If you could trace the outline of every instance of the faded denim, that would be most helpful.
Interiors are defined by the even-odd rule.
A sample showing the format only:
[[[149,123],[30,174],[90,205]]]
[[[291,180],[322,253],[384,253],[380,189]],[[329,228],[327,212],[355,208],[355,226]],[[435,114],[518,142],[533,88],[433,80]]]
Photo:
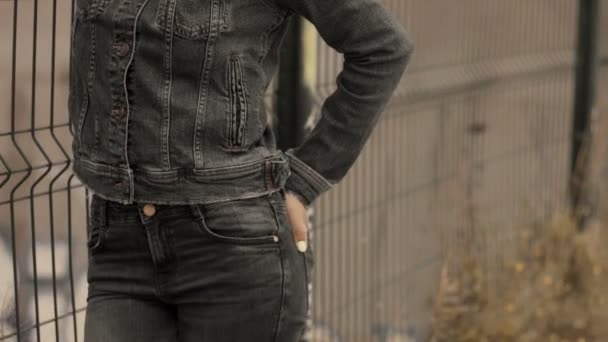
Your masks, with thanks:
[[[307,285],[310,275],[307,259],[309,255],[298,252],[292,237],[284,201],[285,193],[283,189],[257,197],[207,204],[175,205],[158,205],[153,216],[146,216],[141,204],[124,205],[93,196],[88,234],[89,267],[87,275],[89,284],[85,323],[85,342],[194,342],[275,341],[279,342],[298,341],[304,331],[308,306]]]
[[[237,198],[256,197],[282,188],[297,195],[307,205],[342,179],[356,160],[405,71],[413,49],[405,30],[394,16],[376,0],[77,0],[77,10],[72,32],[69,110],[71,131],[73,135],[74,173],[99,197],[125,204],[141,203],[172,204],[210,204]],[[279,48],[289,23],[295,14],[304,16],[315,25],[324,41],[344,55],[344,68],[336,79],[337,89],[323,102],[319,121],[303,143],[286,151],[277,150],[272,130],[267,123],[263,97],[279,61]]]

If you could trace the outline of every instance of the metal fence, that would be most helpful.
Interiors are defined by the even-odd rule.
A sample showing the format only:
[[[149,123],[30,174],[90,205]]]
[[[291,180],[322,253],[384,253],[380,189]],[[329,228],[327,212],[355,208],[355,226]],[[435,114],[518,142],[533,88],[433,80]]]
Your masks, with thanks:
[[[485,251],[508,249],[512,237],[508,227],[567,206],[571,150],[578,2],[570,0],[464,0],[448,2],[441,0],[384,0],[384,4],[403,21],[417,47],[411,66],[360,158],[341,184],[322,196],[313,208],[313,247],[315,259],[312,341],[393,341],[395,337],[423,342],[430,331],[432,298],[437,287],[440,265],[448,250],[467,247],[472,238],[482,237]],[[20,327],[22,340],[55,341],[81,341],[86,301],[86,230],[88,193],[70,171],[70,138],[67,111],[69,44],[72,0],[0,0],[0,281],[0,341],[16,341],[16,326]],[[323,99],[332,91],[343,60],[317,37],[313,27],[305,23],[302,28],[303,90],[311,99],[310,117],[299,117],[299,123],[312,127]],[[277,77],[268,92],[267,103],[277,109],[279,121],[286,118],[283,85],[295,79]],[[599,95],[608,91],[608,41],[602,39]],[[500,273],[498,254],[486,253],[484,261]],[[602,0],[602,23],[608,22],[608,4]],[[599,113],[608,111],[608,101],[600,96]],[[608,37],[605,24],[599,37]]]
[[[514,238],[511,227],[565,208],[569,205],[569,186],[572,137],[573,105],[579,2],[564,0],[525,1],[475,0],[452,1],[432,0],[387,0],[383,3],[399,17],[409,31],[416,47],[412,63],[395,97],[359,159],[342,183],[321,197],[314,209],[313,232],[316,264],[314,278],[314,341],[425,341],[431,328],[432,302],[439,283],[440,266],[450,250],[471,248],[473,240],[480,247],[485,269],[501,273],[501,258],[508,253]],[[317,120],[322,102],[335,88],[335,79],[342,65],[342,57],[330,49],[306,22],[302,30],[303,60],[302,82],[313,103],[309,127]],[[607,90],[607,41],[602,39],[601,94]],[[606,23],[608,10],[604,0],[601,23]],[[606,99],[600,96],[601,112],[606,112]],[[606,24],[599,37],[606,37]]]

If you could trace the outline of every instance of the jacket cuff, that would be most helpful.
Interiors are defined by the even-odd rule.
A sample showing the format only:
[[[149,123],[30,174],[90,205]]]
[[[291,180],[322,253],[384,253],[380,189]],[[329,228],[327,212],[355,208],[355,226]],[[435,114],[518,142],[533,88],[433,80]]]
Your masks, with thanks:
[[[316,171],[311,167],[301,160],[293,155],[293,147],[284,152],[287,157],[288,157],[291,174],[287,179],[285,185],[285,190],[292,193],[298,197],[307,207],[311,205],[318,196],[331,188],[333,184]]]

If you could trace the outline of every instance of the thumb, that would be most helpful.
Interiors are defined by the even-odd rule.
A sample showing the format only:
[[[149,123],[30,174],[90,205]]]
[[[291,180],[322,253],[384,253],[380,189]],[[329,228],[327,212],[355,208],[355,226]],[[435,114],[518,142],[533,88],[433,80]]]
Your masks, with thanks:
[[[292,230],[292,232],[298,251],[302,252],[302,253],[306,251],[308,246],[307,237],[307,211],[304,205],[297,197],[297,196],[287,192],[286,197],[286,205],[288,216]]]
[[[306,231],[307,229],[305,224],[294,225],[294,237],[298,251],[302,252],[303,254],[307,249],[307,244],[308,244]]]

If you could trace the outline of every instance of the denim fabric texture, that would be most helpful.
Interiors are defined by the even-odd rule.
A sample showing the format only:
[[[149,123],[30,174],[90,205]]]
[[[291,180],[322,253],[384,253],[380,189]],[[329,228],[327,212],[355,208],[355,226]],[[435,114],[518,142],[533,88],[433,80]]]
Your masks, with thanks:
[[[171,205],[157,205],[153,216],[148,216],[142,204],[123,205],[94,195],[92,200],[88,239],[89,266],[87,276],[89,284],[85,322],[84,341],[89,342],[168,342],[211,341],[215,342],[254,341],[299,341],[304,331],[307,313],[307,263],[305,255],[297,251],[291,232],[284,201],[286,193],[282,189],[261,196],[209,204]]]
[[[376,0],[76,0],[77,10],[72,28],[69,109],[71,130],[73,137],[74,172],[87,187],[100,197],[124,204],[143,202],[168,205],[208,204],[268,194],[282,188],[297,195],[307,205],[342,179],[354,163],[402,77],[413,49],[405,30],[391,12]],[[343,69],[336,79],[337,89],[322,103],[319,122],[299,146],[283,151],[277,149],[264,104],[263,98],[279,61],[279,48],[293,15],[302,15],[316,27],[324,41],[344,55]]]

